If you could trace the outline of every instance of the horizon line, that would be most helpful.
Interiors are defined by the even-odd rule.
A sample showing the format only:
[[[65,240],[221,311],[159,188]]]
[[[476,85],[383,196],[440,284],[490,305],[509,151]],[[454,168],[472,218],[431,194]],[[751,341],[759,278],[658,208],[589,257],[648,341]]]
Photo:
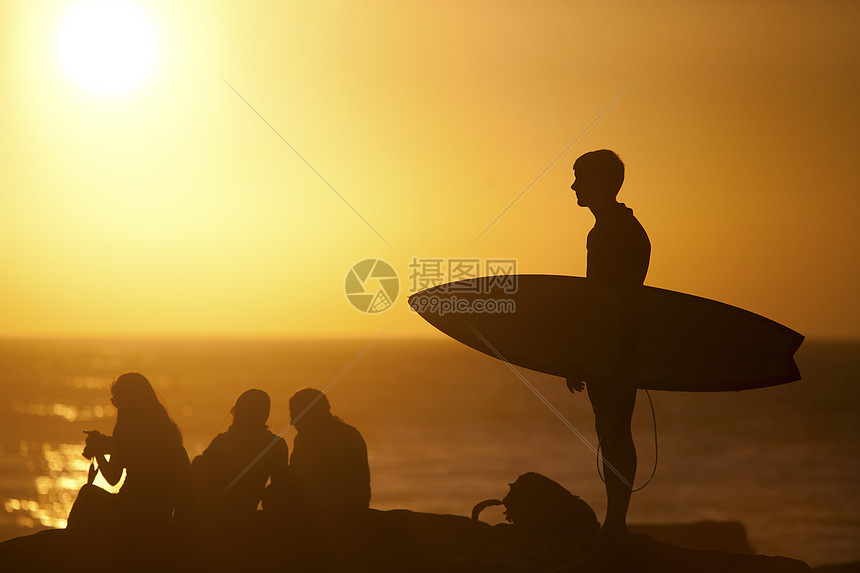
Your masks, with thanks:
[[[0,333],[0,342],[9,341],[162,341],[279,341],[324,342],[365,340],[367,336],[360,334],[311,334],[307,335],[293,334],[138,334],[124,334],[90,333],[72,334],[64,333],[26,334]],[[425,341],[454,340],[443,333],[433,331],[427,334],[390,334],[386,339],[401,341]],[[825,335],[808,335],[803,342],[830,343],[860,343],[860,337]]]

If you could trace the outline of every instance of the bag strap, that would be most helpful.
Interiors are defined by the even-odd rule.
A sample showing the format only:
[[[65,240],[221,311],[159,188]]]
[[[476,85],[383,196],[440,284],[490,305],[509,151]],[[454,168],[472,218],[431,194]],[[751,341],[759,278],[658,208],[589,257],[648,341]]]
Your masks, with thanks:
[[[497,499],[487,499],[475,505],[472,510],[471,515],[471,519],[474,521],[479,521],[479,516],[482,511],[488,507],[494,506],[498,506],[503,505],[502,501]]]

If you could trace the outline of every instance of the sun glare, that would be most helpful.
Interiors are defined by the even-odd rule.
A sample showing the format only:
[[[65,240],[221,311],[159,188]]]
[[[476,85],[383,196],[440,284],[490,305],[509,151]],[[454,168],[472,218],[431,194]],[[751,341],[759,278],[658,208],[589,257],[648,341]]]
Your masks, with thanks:
[[[140,84],[150,74],[158,55],[158,44],[156,31],[148,15],[136,4],[115,0],[91,0],[73,6],[63,20],[59,31],[58,44],[59,57],[65,71],[77,82],[87,88],[100,93],[111,94],[125,92]]]

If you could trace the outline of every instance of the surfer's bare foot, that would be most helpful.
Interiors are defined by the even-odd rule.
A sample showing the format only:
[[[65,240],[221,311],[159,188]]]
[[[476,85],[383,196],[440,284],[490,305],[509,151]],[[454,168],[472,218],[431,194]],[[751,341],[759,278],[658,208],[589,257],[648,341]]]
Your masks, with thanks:
[[[625,523],[617,525],[609,524],[604,524],[598,531],[594,533],[594,540],[599,543],[603,543],[614,546],[625,543],[630,538],[630,533]]]

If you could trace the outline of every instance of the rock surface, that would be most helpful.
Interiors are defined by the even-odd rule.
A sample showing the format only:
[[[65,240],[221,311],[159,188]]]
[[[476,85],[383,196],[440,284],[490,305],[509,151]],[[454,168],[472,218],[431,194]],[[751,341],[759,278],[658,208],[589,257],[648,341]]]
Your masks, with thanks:
[[[156,530],[112,530],[108,529],[50,530],[0,543],[0,571],[91,571],[95,570],[172,572],[177,571],[268,571],[279,570],[317,572],[489,572],[510,573],[529,572],[580,573],[629,572],[666,573],[697,572],[784,573],[812,571],[805,563],[792,559],[713,550],[698,550],[673,545],[638,532],[620,543],[594,536],[578,539],[525,539],[511,526],[489,526],[458,516],[415,513],[407,510],[370,511],[361,521],[348,526],[318,528],[310,524],[276,523],[261,515],[246,523],[229,526],[172,527]],[[682,526],[652,526],[652,531],[694,538],[690,532],[680,533]],[[699,534],[721,530],[718,525],[697,525]]]

